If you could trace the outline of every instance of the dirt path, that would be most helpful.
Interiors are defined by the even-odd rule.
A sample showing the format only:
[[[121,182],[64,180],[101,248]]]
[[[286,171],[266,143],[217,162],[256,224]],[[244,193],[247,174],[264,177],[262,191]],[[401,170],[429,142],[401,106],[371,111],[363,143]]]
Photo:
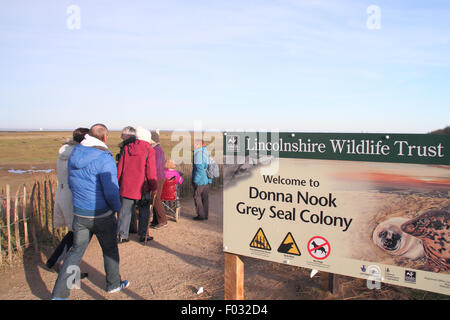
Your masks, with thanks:
[[[137,241],[137,235],[132,234],[128,243],[119,245],[120,255],[120,270],[123,279],[128,279],[131,284],[129,288],[119,293],[108,294],[104,291],[105,283],[102,254],[97,239],[93,238],[84,256],[80,271],[89,273],[89,278],[81,280],[81,289],[71,291],[70,299],[119,299],[178,300],[215,299],[220,300],[224,298],[224,257],[222,249],[222,191],[215,191],[210,194],[210,220],[200,222],[192,220],[195,215],[194,205],[191,199],[183,201],[181,220],[177,223],[169,221],[169,227],[159,230],[152,230],[150,234],[156,238],[145,247]],[[411,290],[404,288],[383,285],[382,290],[368,290],[362,279],[342,278],[339,294],[334,296],[320,289],[320,275],[310,279],[309,274],[310,270],[244,257],[245,267],[245,299],[323,299],[344,298],[367,299],[404,299],[411,298]],[[57,276],[56,272],[50,272],[42,267],[46,258],[51,252],[47,249],[45,254],[37,255],[31,252],[26,253],[24,259],[13,266],[0,271],[0,300],[13,299],[49,299]],[[413,298],[426,298],[430,294],[415,289]],[[199,295],[195,294],[201,285],[205,291]]]
[[[199,222],[191,219],[195,216],[193,200],[183,201],[181,220],[177,223],[169,221],[169,227],[161,230],[150,230],[155,239],[145,247],[137,241],[137,234],[130,235],[131,242],[119,245],[121,274],[123,279],[128,279],[131,284],[128,290],[115,294],[107,294],[104,290],[105,284],[102,253],[97,240],[93,238],[83,258],[81,270],[89,273],[89,277],[81,281],[81,290],[71,290],[70,299],[224,299],[224,293],[224,258],[222,250],[222,192],[215,191],[210,196],[210,220]],[[25,254],[23,262],[15,267],[4,270],[0,273],[0,299],[49,299],[57,276],[56,272],[50,272],[42,267],[42,262],[50,252],[49,250],[40,256],[30,253]],[[280,287],[280,281],[284,280],[279,276],[261,279],[265,275],[253,274],[246,282],[255,277],[255,283],[262,283],[261,287]],[[252,285],[253,289],[246,292],[246,297],[250,299],[264,298],[258,285]],[[287,298],[298,298],[294,287],[290,295],[282,294]],[[258,270],[257,260],[250,259],[246,262],[251,262]],[[195,294],[201,285],[205,291],[199,295]],[[253,269],[246,263],[246,272]]]

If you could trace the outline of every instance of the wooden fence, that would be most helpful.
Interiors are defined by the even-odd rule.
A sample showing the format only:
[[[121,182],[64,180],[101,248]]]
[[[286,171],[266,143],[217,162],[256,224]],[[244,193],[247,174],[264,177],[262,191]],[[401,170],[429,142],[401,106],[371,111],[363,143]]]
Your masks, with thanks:
[[[57,185],[56,175],[54,174],[35,181],[29,185],[22,185],[16,190],[11,190],[8,184],[0,191],[0,265],[6,262],[11,263],[14,256],[21,256],[25,250],[32,247],[37,254],[42,245],[50,245],[58,243],[67,232],[67,228],[54,228],[53,223],[53,216],[54,202]],[[185,198],[193,195],[192,179],[192,164],[180,164],[177,168],[183,175],[183,183],[180,189],[180,197]],[[223,175],[221,174],[219,178],[213,180],[212,189],[219,188],[223,185]],[[220,170],[222,174],[223,167],[220,164]]]
[[[36,181],[31,185],[20,185],[14,193],[7,184],[0,193],[0,264],[6,261],[11,263],[14,256],[22,254],[24,250],[32,246],[37,253],[41,243],[49,243],[60,240],[63,230],[53,228],[53,222],[52,215],[54,203],[55,190],[57,185],[55,176],[48,176],[40,181]]]

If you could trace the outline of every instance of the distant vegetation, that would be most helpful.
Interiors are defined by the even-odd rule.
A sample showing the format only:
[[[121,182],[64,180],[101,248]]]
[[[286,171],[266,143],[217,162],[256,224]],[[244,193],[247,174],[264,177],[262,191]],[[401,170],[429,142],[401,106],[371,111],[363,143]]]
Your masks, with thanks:
[[[444,129],[440,129],[430,132],[430,134],[450,134],[450,126],[445,127]]]

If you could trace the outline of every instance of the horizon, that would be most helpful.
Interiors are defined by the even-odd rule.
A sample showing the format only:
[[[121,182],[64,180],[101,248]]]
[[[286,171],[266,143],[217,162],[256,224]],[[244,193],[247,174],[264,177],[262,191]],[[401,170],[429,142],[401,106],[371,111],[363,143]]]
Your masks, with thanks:
[[[129,125],[180,131],[211,131],[276,130],[282,132],[426,133],[448,127],[450,116],[450,4],[446,0],[420,1],[362,1],[348,0],[338,3],[328,0],[297,0],[204,2],[172,0],[164,2],[139,0],[133,3],[78,0],[53,2],[45,0],[34,6],[23,0],[0,3],[0,69],[0,93],[0,131],[29,130],[71,131],[86,124],[101,122],[117,131]]]
[[[301,131],[291,130],[273,131],[272,132],[287,133],[326,133],[331,133],[329,134],[338,133],[361,134],[421,134],[429,134],[432,132],[445,129],[446,128],[437,128],[439,129],[434,129],[427,132],[408,133],[398,132],[371,132],[367,131],[355,132],[348,132],[314,131]],[[161,132],[190,132],[215,133],[221,133],[254,132],[258,132],[258,130],[247,130],[243,129],[227,130],[215,130],[205,129],[200,131],[196,131],[193,129],[157,129]],[[40,129],[31,129],[23,128],[25,129],[12,128],[10,129],[0,128],[0,133],[15,132],[43,132],[41,133],[50,132],[72,132],[74,129],[48,129],[44,128]],[[114,132],[121,132],[123,129],[112,128],[107,131]],[[270,132],[272,130],[266,128],[260,129],[259,132]],[[152,128],[147,130],[153,130]]]

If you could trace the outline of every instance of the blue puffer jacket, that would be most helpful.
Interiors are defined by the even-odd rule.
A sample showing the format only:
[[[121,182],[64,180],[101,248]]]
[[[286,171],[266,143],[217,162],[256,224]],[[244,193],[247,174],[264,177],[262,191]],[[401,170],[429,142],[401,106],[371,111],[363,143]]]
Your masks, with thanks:
[[[110,152],[101,150],[96,148],[76,145],[69,158],[68,165],[69,186],[72,192],[73,196],[74,213],[79,216],[94,218],[105,213],[110,210],[117,212],[120,210],[121,206],[117,176],[117,170],[115,162]]]
[[[194,154],[193,159],[194,160],[192,178],[192,182],[197,185],[206,185],[212,183],[212,179],[209,179],[206,173],[206,169],[208,168],[209,162],[209,153],[206,148],[207,147],[203,147],[194,150]]]

